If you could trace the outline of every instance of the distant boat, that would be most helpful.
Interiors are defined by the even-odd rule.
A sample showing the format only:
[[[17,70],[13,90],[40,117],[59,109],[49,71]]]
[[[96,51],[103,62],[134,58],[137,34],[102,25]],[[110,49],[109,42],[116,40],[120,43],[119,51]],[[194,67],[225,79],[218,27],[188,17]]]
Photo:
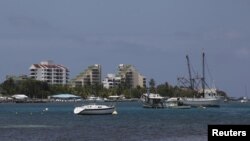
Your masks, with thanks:
[[[140,97],[140,101],[143,105],[144,108],[164,108],[164,97],[160,96],[160,94],[150,93],[149,92],[142,94],[142,96]]]
[[[187,80],[190,84],[190,86],[189,87],[196,92],[199,96],[200,97],[187,98],[183,98],[183,100],[182,101],[184,105],[189,105],[193,107],[220,107],[220,104],[221,98],[222,97],[218,96],[216,89],[214,89],[206,88],[207,84],[205,80],[205,64],[204,57],[205,59],[205,54],[203,51],[202,57],[203,61],[202,66],[203,73],[202,77],[192,78],[190,66],[188,55],[187,57],[186,55],[188,67],[189,73],[189,80]],[[194,88],[196,83],[195,83],[196,81],[194,80],[200,81],[197,83],[202,85],[202,88]]]
[[[27,97],[25,94],[16,94],[11,97],[17,100],[24,100],[28,99],[28,95]]]
[[[104,102],[104,99],[100,97],[97,97],[92,95],[88,97],[87,97],[86,101],[93,102]]]
[[[249,101],[248,100],[247,97],[243,97],[240,101],[241,103],[245,103]]]
[[[88,104],[87,105],[79,106],[80,107],[75,107],[74,112],[74,114],[81,115],[98,115],[113,114],[111,113],[116,112],[115,110],[115,106],[111,105],[111,106],[104,105]]]
[[[110,95],[112,96],[107,96],[109,97],[103,100],[106,102],[127,102],[138,101],[138,99],[136,98],[128,99],[124,97],[126,96],[122,95]]]
[[[225,98],[223,101],[226,103],[229,101],[228,98]]]
[[[248,102],[247,93],[247,87],[245,87],[245,92],[246,90],[245,95],[247,95],[243,97],[240,101],[242,103],[247,103]]]
[[[165,100],[165,106],[166,108],[179,109],[189,109],[192,107],[188,105],[184,105],[182,101],[182,98],[177,97],[173,97],[171,98],[167,98],[169,99]]]
[[[125,101],[125,99],[124,95],[112,95],[108,97],[105,101],[106,102],[120,102]]]

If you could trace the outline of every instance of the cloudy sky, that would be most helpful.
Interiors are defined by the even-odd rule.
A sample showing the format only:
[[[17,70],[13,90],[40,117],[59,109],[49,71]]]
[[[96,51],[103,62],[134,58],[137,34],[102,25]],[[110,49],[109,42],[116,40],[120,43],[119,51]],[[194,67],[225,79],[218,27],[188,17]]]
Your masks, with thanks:
[[[206,56],[206,61],[211,75],[207,77],[210,84],[213,82],[217,88],[225,91],[231,96],[241,97],[245,95],[245,85],[250,93],[250,1],[246,0],[157,0],[21,0],[0,0],[0,81],[4,81],[6,75],[11,74],[15,75],[24,74],[29,74],[29,68],[31,64],[38,63],[44,60],[54,60],[55,63],[66,65],[70,70],[71,79],[91,64],[101,64],[103,68],[103,74],[116,72],[118,64],[131,64],[135,66],[140,73],[144,75],[149,79],[154,78],[157,84],[168,82],[173,85],[177,85],[177,76],[188,76],[187,63],[186,65],[185,54],[189,55],[192,66],[196,72],[201,72],[201,54],[204,49]]]

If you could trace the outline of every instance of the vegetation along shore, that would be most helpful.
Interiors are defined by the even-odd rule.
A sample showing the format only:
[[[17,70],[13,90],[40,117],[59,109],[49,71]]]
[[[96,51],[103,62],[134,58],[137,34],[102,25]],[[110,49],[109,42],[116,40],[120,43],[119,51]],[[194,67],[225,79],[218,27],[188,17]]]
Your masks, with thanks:
[[[83,97],[81,98],[86,98],[91,95],[99,96],[105,98],[112,95],[123,95],[127,98],[138,98],[142,95],[140,94],[147,92],[147,88],[141,87],[139,86],[135,88],[131,88],[129,87],[125,84],[120,84],[119,86],[112,88],[108,88],[110,89],[105,88],[101,85],[88,85],[84,86],[72,87],[68,85],[49,85],[48,83],[36,80],[30,79],[15,82],[13,79],[10,78],[1,83],[0,88],[2,96],[10,96],[14,94],[26,94],[29,98],[36,99],[47,99],[47,97],[54,94],[63,93],[69,93],[77,95]],[[149,88],[150,92],[157,93],[165,97],[193,97],[194,95],[194,91],[190,90],[191,89],[170,85],[167,81],[163,84],[155,85],[155,83],[154,79],[150,79],[149,84]],[[223,96],[227,97],[225,92],[221,91],[217,92],[222,96]]]

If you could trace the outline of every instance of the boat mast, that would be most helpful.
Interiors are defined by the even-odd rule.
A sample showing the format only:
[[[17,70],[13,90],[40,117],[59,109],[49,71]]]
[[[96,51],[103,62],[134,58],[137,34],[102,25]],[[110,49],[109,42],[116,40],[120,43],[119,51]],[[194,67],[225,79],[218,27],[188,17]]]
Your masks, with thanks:
[[[191,73],[190,64],[189,58],[187,54],[186,56],[187,62],[189,75],[190,87],[193,91],[194,87],[194,86]]]
[[[203,70],[202,78],[202,82],[203,96],[205,93],[205,54],[203,51],[202,56],[202,72]]]
[[[245,85],[245,94],[247,100],[248,98],[247,89],[247,85]]]

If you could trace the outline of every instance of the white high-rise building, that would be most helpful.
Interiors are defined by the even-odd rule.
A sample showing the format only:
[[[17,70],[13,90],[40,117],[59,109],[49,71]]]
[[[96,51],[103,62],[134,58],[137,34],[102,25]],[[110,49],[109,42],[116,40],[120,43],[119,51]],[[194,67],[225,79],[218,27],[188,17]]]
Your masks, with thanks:
[[[43,81],[53,85],[54,84],[66,85],[68,83],[69,77],[69,69],[66,67],[62,65],[54,64],[53,61],[49,60],[50,61],[43,61],[39,64],[32,64],[29,69],[30,71],[30,78],[34,78],[32,79]]]

